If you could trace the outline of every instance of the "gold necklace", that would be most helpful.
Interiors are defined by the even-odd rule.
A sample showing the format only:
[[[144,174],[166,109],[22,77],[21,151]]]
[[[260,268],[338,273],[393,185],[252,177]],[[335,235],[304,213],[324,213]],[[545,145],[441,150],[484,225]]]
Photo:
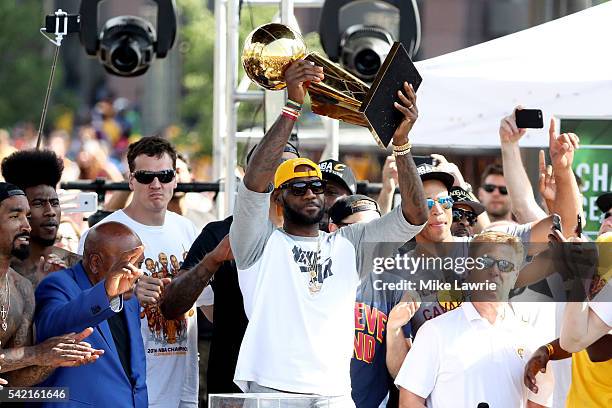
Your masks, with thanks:
[[[5,292],[7,296],[7,302],[6,302],[8,305],[6,309],[5,308],[4,301],[0,310],[0,314],[1,326],[2,328],[5,333],[8,327],[7,320],[10,309],[10,287],[9,283],[8,270],[5,277]]]
[[[317,248],[315,253],[313,257],[313,262],[308,261],[309,270],[310,278],[308,286],[310,291],[312,294],[316,293],[320,291],[322,285],[318,278],[318,272],[317,268],[319,259],[320,245],[320,239],[317,235]]]

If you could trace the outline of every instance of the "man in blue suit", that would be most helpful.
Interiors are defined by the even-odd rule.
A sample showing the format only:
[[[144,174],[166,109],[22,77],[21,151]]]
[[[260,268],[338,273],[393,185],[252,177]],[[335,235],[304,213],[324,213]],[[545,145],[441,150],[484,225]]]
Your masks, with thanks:
[[[88,339],[93,348],[105,350],[96,363],[75,368],[58,368],[40,387],[69,387],[69,403],[49,403],[41,405],[48,407],[83,407],[88,406],[145,408],[149,404],[147,400],[145,354],[140,330],[139,307],[136,297],[131,296],[133,286],[142,273],[137,266],[142,262],[144,249],[138,236],[122,223],[111,222],[99,225],[90,231],[85,242],[83,261],[71,268],[53,273],[41,282],[36,291],[36,306],[35,319],[38,341],[67,332],[79,332],[87,327],[94,327],[94,332]]]

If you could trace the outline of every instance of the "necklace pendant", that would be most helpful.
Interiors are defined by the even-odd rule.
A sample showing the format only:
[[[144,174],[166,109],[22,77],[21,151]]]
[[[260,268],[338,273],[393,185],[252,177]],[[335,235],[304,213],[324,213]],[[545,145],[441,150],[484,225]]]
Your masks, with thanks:
[[[309,285],[309,289],[311,293],[311,294],[315,294],[319,292],[321,289],[321,284],[317,282],[311,282]]]
[[[2,322],[2,327],[3,331],[6,331],[8,326],[6,322]]]

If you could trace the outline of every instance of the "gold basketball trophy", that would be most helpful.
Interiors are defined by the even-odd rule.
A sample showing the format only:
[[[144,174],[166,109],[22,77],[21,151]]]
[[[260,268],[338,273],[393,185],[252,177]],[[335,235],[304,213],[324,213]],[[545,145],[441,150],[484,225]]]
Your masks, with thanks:
[[[242,63],[245,71],[251,80],[265,89],[280,90],[285,88],[284,72],[288,65],[299,59],[305,59],[323,68],[324,78],[322,82],[311,82],[306,86],[311,100],[311,108],[314,113],[368,128],[380,146],[386,148],[391,140],[393,132],[402,119],[402,115],[392,106],[396,98],[395,94],[402,86],[404,80],[412,83],[415,90],[420,86],[421,79],[403,46],[398,41],[394,44],[371,86],[316,52],[307,54],[306,46],[300,34],[284,24],[271,23],[259,27],[250,33],[245,42],[242,55]],[[390,67],[404,68],[402,72]]]

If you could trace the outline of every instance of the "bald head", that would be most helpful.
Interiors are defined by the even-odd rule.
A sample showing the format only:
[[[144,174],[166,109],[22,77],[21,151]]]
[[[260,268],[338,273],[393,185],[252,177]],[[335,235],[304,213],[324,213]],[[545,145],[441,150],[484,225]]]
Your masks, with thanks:
[[[115,222],[106,222],[98,225],[90,230],[84,244],[84,256],[87,257],[88,253],[97,252],[117,249],[119,253],[137,246],[142,245],[139,237],[128,227],[123,224]]]
[[[96,275],[97,279],[103,279],[105,274],[110,266],[114,264],[124,252],[135,248],[143,244],[137,235],[128,227],[120,223],[112,222],[99,224],[90,230],[85,241],[83,256],[85,269],[88,274],[92,275]]]

